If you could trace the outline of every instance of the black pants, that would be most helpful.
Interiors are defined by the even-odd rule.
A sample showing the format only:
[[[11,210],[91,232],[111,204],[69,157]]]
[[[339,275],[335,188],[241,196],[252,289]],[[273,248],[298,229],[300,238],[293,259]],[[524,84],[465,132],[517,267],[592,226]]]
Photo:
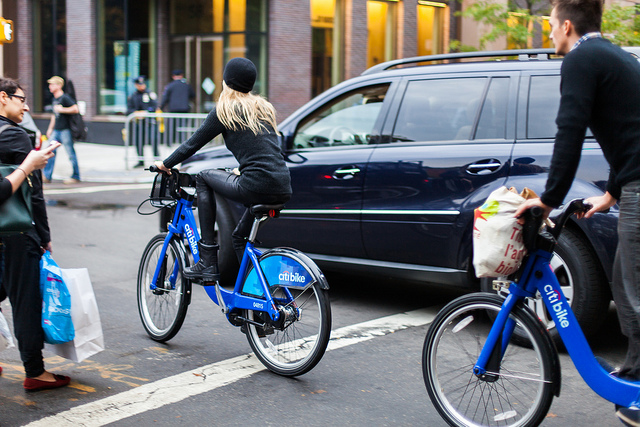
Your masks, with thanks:
[[[290,194],[265,194],[252,192],[245,189],[239,184],[239,176],[222,170],[212,169],[200,172],[196,179],[196,186],[198,201],[198,210],[203,243],[211,244],[215,243],[216,202],[214,192],[225,198],[242,203],[247,207],[253,204],[275,204],[284,203],[290,199]],[[234,249],[240,261],[253,223],[253,217],[248,208],[241,218],[232,235]]]
[[[42,298],[39,284],[41,251],[39,246],[32,238],[25,234],[3,236],[4,252],[4,276],[2,285],[8,296],[12,307],[14,327],[14,332],[18,342],[18,347],[25,370],[26,376],[32,378],[41,375],[44,371],[44,365],[42,351],[44,344],[44,333],[41,326],[42,308]]]
[[[618,226],[618,245],[614,263],[612,287],[612,292],[616,306],[622,332],[628,339],[628,349],[625,361],[621,368],[619,376],[634,380],[640,380],[640,242],[640,181],[635,181],[623,186],[619,202],[620,210]]]

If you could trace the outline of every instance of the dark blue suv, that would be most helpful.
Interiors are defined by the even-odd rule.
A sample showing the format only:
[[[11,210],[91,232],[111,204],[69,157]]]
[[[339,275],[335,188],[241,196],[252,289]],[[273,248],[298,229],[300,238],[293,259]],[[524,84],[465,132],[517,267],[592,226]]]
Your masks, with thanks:
[[[352,272],[489,290],[492,282],[475,279],[472,263],[472,211],[484,201],[490,192],[500,186],[528,187],[541,194],[546,181],[556,131],[555,118],[559,105],[560,59],[551,59],[552,49],[443,55],[392,61],[367,70],[362,76],[345,81],[308,102],[279,125],[284,152],[292,176],[293,196],[278,220],[270,222],[261,232],[262,246],[292,246],[305,252],[326,269],[345,269]],[[595,332],[609,305],[611,268],[617,239],[616,230],[618,207],[605,214],[598,214],[589,220],[571,221],[561,238],[552,263],[578,318],[587,334]],[[567,199],[603,194],[609,168],[596,141],[588,135],[584,144],[580,168]],[[221,199],[217,210],[222,271],[232,271],[236,264],[229,237],[243,207]],[[236,166],[235,160],[223,146],[198,153],[182,165],[184,170],[194,174],[203,169]],[[543,305],[533,301],[532,305],[542,320],[549,321]]]

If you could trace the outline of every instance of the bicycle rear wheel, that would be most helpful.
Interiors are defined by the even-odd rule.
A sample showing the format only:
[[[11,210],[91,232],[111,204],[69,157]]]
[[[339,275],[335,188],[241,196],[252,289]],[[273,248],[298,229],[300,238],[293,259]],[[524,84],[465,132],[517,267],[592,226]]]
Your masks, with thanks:
[[[252,349],[261,362],[271,371],[284,376],[294,376],[301,375],[309,371],[320,361],[324,354],[330,337],[331,319],[330,305],[327,291],[323,289],[316,283],[303,290],[278,287],[271,292],[274,299],[286,299],[285,294],[287,289],[294,298],[291,302],[281,306],[293,315],[282,325],[269,328],[263,328],[247,323],[247,338]],[[259,323],[268,322],[266,313],[248,310],[248,318]],[[301,315],[292,314],[297,310]]]
[[[495,295],[479,293],[460,297],[443,308],[432,324],[426,337],[423,350],[423,373],[427,389],[432,402],[442,417],[452,426],[536,426],[542,422],[550,407],[559,373],[552,344],[541,323],[522,307],[518,305],[510,315],[529,344],[530,348],[514,345],[512,340],[503,357],[497,375],[488,380],[476,376],[472,371],[490,330],[492,323],[504,300]]]
[[[187,263],[183,248],[178,240],[172,239],[167,248],[166,254],[162,255],[162,248],[167,233],[162,233],[153,237],[144,251],[139,267],[137,282],[137,293],[138,311],[144,327],[149,336],[155,341],[164,342],[174,337],[181,327],[184,321],[190,299],[191,285],[190,281],[183,279],[182,270]],[[150,287],[157,265],[162,262],[161,270],[156,284],[157,288],[153,290]]]

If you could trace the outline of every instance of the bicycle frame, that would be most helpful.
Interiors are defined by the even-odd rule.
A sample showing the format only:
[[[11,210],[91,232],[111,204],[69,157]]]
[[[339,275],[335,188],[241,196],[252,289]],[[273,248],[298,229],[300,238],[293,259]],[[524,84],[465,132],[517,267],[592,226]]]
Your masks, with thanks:
[[[290,304],[295,300],[287,287],[283,287],[284,298],[273,299],[267,280],[258,260],[262,256],[261,252],[254,247],[253,240],[250,238],[246,245],[243,257],[233,291],[225,290],[216,283],[203,287],[213,302],[222,307],[222,311],[227,314],[236,309],[243,309],[254,310],[268,313],[274,322],[280,320],[281,314],[276,306]],[[182,242],[186,238],[195,262],[199,261],[199,255],[197,243],[200,239],[192,209],[193,201],[187,199],[178,199],[173,221],[168,225],[168,233],[163,243],[162,254],[166,254],[169,243],[177,234]],[[258,280],[254,285],[259,290],[253,295],[245,295],[242,288],[250,265],[253,265]],[[155,290],[157,281],[166,263],[162,262],[157,265],[150,287],[151,290]],[[180,272],[178,263],[176,263],[170,279],[172,289],[175,289],[175,282]],[[306,274],[305,278],[305,286],[312,284],[315,280],[304,268],[302,274]],[[255,223],[252,235],[257,233],[258,223]],[[294,306],[297,317],[300,313],[298,309]]]
[[[640,407],[640,382],[627,381],[611,375],[598,363],[571,308],[562,291],[559,283],[549,264],[553,253],[538,248],[528,256],[519,283],[509,282],[509,294],[505,300],[499,313],[495,320],[476,364],[473,369],[476,375],[490,374],[488,367],[498,341],[502,335],[500,359],[504,355],[516,323],[508,317],[515,305],[527,297],[535,297],[538,290],[555,324],[561,338],[576,368],[589,387],[606,400],[625,407]]]

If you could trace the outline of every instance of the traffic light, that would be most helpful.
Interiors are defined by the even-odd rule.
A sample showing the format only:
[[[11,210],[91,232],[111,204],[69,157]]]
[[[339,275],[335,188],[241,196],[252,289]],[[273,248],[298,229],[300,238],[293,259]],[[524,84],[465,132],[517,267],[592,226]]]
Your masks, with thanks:
[[[2,18],[0,18],[0,44],[8,43],[12,43],[14,41],[13,30],[13,21]]]

